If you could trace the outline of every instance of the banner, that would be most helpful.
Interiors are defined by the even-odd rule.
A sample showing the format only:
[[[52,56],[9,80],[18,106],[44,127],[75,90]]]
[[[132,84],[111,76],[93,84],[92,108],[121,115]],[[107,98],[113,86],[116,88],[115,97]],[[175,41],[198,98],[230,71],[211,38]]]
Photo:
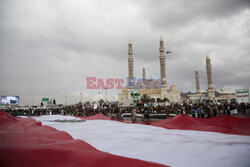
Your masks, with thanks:
[[[236,92],[236,102],[239,103],[249,103],[250,102],[249,97],[249,89],[237,89]]]
[[[46,102],[44,101],[49,102],[49,98],[42,98],[42,101],[44,102]]]

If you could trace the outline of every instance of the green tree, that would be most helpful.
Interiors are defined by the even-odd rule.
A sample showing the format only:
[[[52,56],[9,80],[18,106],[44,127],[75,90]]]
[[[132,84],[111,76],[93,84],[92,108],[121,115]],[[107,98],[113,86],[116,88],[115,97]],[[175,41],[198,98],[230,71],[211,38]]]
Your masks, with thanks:
[[[90,105],[90,102],[88,101],[84,103],[84,106],[87,107]]]
[[[101,105],[105,102],[103,99],[101,99],[97,102]]]
[[[150,97],[146,94],[143,94],[140,100],[142,100],[140,101],[146,103],[150,101]]]
[[[168,98],[164,98],[163,101],[164,102],[169,102],[169,99]]]
[[[155,98],[151,98],[150,100],[151,102],[155,102]]]
[[[158,102],[162,102],[161,98],[157,98],[157,102],[160,103]]]

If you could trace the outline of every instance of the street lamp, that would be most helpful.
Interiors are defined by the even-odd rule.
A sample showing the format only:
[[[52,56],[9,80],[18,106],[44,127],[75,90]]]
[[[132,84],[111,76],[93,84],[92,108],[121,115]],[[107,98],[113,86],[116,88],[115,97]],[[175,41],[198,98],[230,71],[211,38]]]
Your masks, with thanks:
[[[65,106],[67,103],[67,97],[68,96],[64,95],[65,99]]]
[[[81,96],[81,99],[80,104],[82,104],[82,94],[84,93],[80,92]]]
[[[105,88],[105,92],[106,104],[107,102],[107,89],[109,88],[105,87],[104,90]]]

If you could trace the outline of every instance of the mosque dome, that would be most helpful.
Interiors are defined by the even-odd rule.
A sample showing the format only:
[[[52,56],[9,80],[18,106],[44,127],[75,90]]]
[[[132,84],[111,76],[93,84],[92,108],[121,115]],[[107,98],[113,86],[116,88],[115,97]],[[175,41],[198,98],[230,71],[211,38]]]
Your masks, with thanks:
[[[175,85],[171,85],[170,88],[171,93],[172,92],[176,92],[177,90],[176,86]]]

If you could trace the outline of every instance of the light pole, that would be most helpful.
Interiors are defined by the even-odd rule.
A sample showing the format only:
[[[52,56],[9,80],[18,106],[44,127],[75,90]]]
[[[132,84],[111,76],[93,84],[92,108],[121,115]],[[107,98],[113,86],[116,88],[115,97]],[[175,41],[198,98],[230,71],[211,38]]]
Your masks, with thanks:
[[[107,102],[107,89],[109,88],[105,87],[104,90],[105,88],[105,92],[106,104]]]
[[[65,99],[65,106],[67,103],[67,97],[68,96],[64,95]]]
[[[82,94],[84,93],[80,92],[81,96],[81,99],[80,104],[82,104]]]
[[[101,92],[99,92],[99,102],[101,99]]]

